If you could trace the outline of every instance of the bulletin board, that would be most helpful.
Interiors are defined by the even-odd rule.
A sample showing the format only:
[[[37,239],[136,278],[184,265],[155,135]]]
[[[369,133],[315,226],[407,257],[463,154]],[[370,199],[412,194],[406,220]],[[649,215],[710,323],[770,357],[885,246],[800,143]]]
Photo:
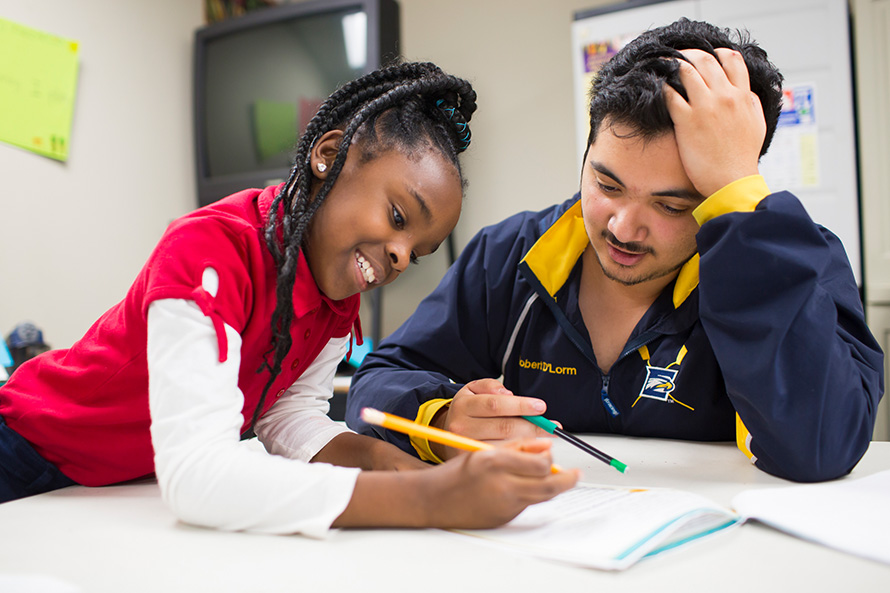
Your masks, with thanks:
[[[784,104],[777,130],[768,152],[761,160],[760,170],[772,190],[788,190],[797,195],[812,218],[838,235],[845,247],[857,281],[861,286],[860,212],[857,171],[853,100],[852,59],[847,0],[744,0],[638,0],[576,13],[572,26],[573,78],[577,136],[577,159],[580,167],[589,131],[587,101],[591,80],[599,66],[643,30],[667,24],[682,16],[695,20],[703,20],[722,27],[747,30],[784,75]]]

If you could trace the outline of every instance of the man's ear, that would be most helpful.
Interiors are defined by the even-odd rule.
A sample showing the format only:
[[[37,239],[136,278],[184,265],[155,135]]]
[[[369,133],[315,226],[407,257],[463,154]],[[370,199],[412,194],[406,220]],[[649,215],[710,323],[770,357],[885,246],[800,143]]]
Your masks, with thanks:
[[[320,137],[314,145],[310,153],[310,163],[312,171],[315,177],[322,180],[326,179],[331,166],[335,159],[338,152],[343,133],[341,130],[335,129],[327,132]]]

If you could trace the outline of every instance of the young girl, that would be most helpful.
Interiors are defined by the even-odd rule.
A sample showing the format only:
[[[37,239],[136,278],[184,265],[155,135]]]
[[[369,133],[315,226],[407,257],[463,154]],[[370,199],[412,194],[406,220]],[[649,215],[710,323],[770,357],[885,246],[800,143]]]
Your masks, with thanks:
[[[23,364],[0,390],[0,502],[77,483],[89,486],[112,484],[155,473],[165,502],[184,522],[230,530],[323,535],[330,526],[493,526],[509,520],[529,504],[549,498],[575,484],[576,472],[550,473],[549,445],[531,441],[462,457],[432,469],[385,442],[354,434],[326,417],[335,368],[346,352],[351,330],[358,329],[359,292],[391,282],[417,258],[435,251],[457,223],[464,186],[457,155],[468,146],[476,96],[468,82],[448,75],[432,64],[408,63],[383,69],[344,85],[322,105],[301,138],[290,178],[280,186],[241,192],[173,221],[123,301],[104,314],[71,349],[49,352]],[[239,439],[252,428],[269,453],[257,450]]]

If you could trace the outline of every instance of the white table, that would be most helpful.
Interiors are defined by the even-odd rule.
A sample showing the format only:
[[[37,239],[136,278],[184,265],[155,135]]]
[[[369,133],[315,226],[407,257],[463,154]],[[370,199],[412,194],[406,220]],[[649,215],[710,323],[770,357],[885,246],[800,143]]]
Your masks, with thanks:
[[[846,593],[890,590],[890,567],[822,547],[752,523],[641,562],[622,573],[600,572],[511,554],[463,536],[437,530],[342,530],[321,541],[299,536],[267,536],[200,529],[178,523],[162,503],[155,482],[100,488],[75,487],[0,505],[0,574],[41,573],[80,587],[84,593],[276,591],[320,592],[324,591],[513,592],[525,591],[688,592],[840,591]],[[694,491],[728,506],[733,495],[748,488],[790,485],[755,469],[731,443],[708,444],[609,436],[591,436],[589,442],[631,466],[629,474],[621,474],[558,440],[555,444],[555,462],[584,469],[584,481],[605,484],[674,487]],[[890,442],[875,442],[849,478],[862,477],[890,467]]]

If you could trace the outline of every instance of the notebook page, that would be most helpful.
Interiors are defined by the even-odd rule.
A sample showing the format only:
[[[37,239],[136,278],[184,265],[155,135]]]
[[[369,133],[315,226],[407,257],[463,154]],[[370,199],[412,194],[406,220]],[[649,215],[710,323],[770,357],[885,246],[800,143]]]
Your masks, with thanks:
[[[737,516],[705,498],[690,492],[670,489],[629,489],[581,484],[547,502],[530,506],[513,520],[501,528],[485,530],[462,530],[458,531],[534,555],[595,568],[624,569],[651,552],[676,545],[738,522]]]
[[[866,477],[855,479],[849,478],[827,483],[798,485],[772,489],[756,489],[743,492],[732,498],[733,507],[743,516],[760,521],[792,535],[852,554],[890,564],[890,469]]]

